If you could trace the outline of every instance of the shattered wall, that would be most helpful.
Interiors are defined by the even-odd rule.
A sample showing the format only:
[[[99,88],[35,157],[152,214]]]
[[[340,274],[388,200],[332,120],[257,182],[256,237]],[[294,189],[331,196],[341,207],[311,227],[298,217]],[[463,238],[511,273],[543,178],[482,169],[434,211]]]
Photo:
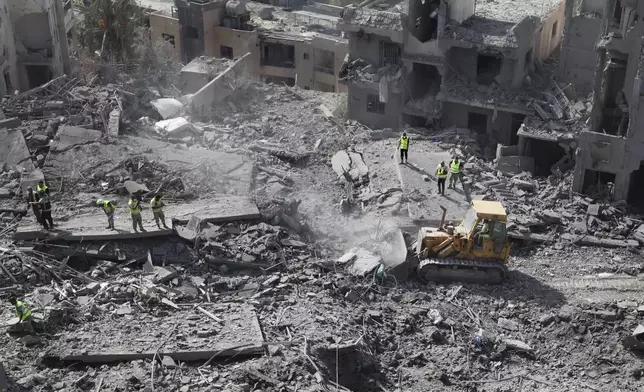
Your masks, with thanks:
[[[358,121],[370,127],[377,128],[393,128],[395,129],[399,127],[399,119],[402,108],[401,101],[401,95],[398,93],[389,92],[388,99],[384,106],[383,112],[367,110],[369,102],[378,101],[379,92],[376,88],[372,89],[358,86],[355,84],[350,84],[348,88],[348,93],[347,102],[349,117]]]
[[[180,27],[180,36],[181,58],[182,62],[186,64],[196,57],[204,55],[215,57],[214,38],[215,27],[219,24],[220,16],[225,6],[225,2],[220,1],[203,4],[199,3],[189,2],[186,0],[175,0],[175,5],[177,9],[177,17]],[[217,48],[217,56],[220,49]]]
[[[565,20],[565,3],[563,0],[559,6],[547,15],[541,27],[537,32],[538,38],[535,39],[539,44],[534,46],[535,60],[541,62],[548,58],[553,51],[559,46],[563,35],[563,31]]]
[[[29,1],[15,0],[9,0],[10,15],[14,28],[14,34],[16,51],[18,58],[20,87],[25,89],[36,84],[40,84],[43,71],[38,69],[29,70],[29,67],[39,67],[49,68],[52,78],[71,73],[71,68],[65,21],[65,13],[62,0],[33,0]],[[38,78],[37,83],[30,79],[35,76]]]
[[[17,61],[12,23],[10,17],[8,5],[6,0],[0,0],[0,95],[7,94],[20,87],[16,60]]]
[[[180,28],[179,22],[177,18],[165,13],[162,11],[157,11],[149,15],[150,25],[150,33],[152,42],[168,42],[173,48],[172,52],[175,59],[179,61],[181,60],[181,51]]]
[[[594,77],[597,55],[595,49],[595,45],[600,35],[600,28],[602,24],[602,19],[586,13],[578,16],[571,18],[569,26],[566,27],[569,37],[564,38],[564,42],[562,46],[560,65],[560,78],[562,82],[572,83],[578,93],[585,95],[589,94],[592,90],[592,82]]]
[[[203,115],[209,112],[215,105],[223,100],[231,94],[230,77],[238,77],[247,73],[246,69],[250,54],[246,54],[238,59],[235,63],[219,75],[194,94],[189,104],[190,109],[194,114]]]
[[[492,143],[500,143],[504,145],[508,145],[515,144],[516,130],[512,130],[512,113],[496,110],[481,108],[457,103],[445,102],[443,104],[441,123],[445,126],[454,126],[460,128],[468,128],[472,129]],[[477,128],[477,124],[471,123],[483,117],[470,116],[472,114],[486,116],[485,129]]]

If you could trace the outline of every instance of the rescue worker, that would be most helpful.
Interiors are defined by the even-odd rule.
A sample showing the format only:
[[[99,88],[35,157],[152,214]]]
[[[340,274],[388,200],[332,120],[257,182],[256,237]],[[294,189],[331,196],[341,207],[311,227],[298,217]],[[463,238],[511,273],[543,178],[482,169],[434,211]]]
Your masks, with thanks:
[[[24,302],[17,299],[16,295],[11,295],[9,299],[10,303],[15,307],[16,314],[20,322],[26,322],[31,320],[32,313],[30,308],[24,304]]]
[[[115,230],[114,223],[114,216],[116,208],[114,203],[109,200],[99,199],[95,202],[97,206],[101,207],[107,216],[108,222],[108,226],[105,228],[108,229]]]
[[[45,185],[43,180],[40,180],[37,185],[36,190],[39,195],[48,194],[50,193],[47,185]]]
[[[456,189],[456,184],[457,180],[459,181],[463,187],[462,172],[463,167],[463,163],[458,157],[454,157],[450,163],[450,175],[449,188]]]
[[[142,220],[141,211],[142,209],[140,204],[141,202],[141,197],[137,195],[133,195],[128,202],[128,207],[131,215],[134,232],[138,233],[137,224],[141,231],[142,232],[146,232],[142,225]]]
[[[42,222],[41,221],[41,213],[40,209],[39,200],[40,199],[38,193],[37,194],[31,186],[27,188],[27,194],[26,198],[27,202],[31,208],[38,223]]]
[[[399,140],[398,147],[400,151],[400,156],[401,164],[408,161],[407,156],[408,158],[409,137],[405,134],[407,133],[403,133],[403,134]]]
[[[159,229],[161,228],[160,223],[161,221],[165,229],[169,229],[165,221],[165,215],[164,217],[163,207],[166,205],[161,201],[162,195],[157,194],[151,199],[150,206],[152,210],[154,218],[156,224]]]
[[[436,173],[438,181],[438,190],[439,194],[444,195],[445,195],[445,185],[448,174],[448,169],[446,166],[444,161],[442,161],[437,167]]]
[[[48,191],[40,196],[39,204],[41,212],[41,223],[45,230],[53,230],[54,225],[53,222],[51,210],[52,206],[51,205],[50,197]]]

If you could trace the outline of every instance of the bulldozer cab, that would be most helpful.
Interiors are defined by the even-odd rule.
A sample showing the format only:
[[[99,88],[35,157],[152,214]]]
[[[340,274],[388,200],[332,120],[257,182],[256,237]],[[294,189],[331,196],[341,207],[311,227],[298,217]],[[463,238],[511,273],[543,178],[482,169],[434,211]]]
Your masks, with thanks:
[[[466,244],[464,244],[464,253],[468,254],[477,259],[493,259],[502,260],[507,263],[510,247],[506,230],[507,215],[503,206],[497,201],[473,201],[471,206],[460,225],[456,227],[456,232],[466,240]]]

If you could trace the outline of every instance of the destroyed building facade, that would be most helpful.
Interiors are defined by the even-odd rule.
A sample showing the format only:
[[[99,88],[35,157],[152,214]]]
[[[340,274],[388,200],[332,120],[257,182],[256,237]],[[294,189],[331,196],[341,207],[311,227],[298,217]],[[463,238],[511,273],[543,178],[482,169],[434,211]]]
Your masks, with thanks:
[[[0,0],[0,96],[18,90],[23,91],[40,85],[58,76],[71,73],[71,66],[69,54],[69,43],[74,37],[75,33],[74,29],[75,25],[72,6],[72,0],[35,0],[31,1],[15,0]]]
[[[444,126],[467,127],[488,135],[499,143],[510,144],[516,141],[516,133],[528,111],[529,100],[521,94],[522,85],[531,69],[550,55],[560,42],[564,20],[564,2],[559,0],[525,1],[519,6],[513,1],[486,2],[471,0],[410,0],[384,11],[352,6],[346,7],[340,28],[348,33],[350,61],[346,65],[344,81],[349,87],[348,105],[350,117],[372,126],[398,128],[402,123],[414,126],[425,126],[440,122]]]
[[[186,65],[199,56],[223,58],[238,58],[249,52],[248,69],[249,74],[269,81],[309,89],[331,92],[342,92],[345,86],[338,83],[339,70],[348,50],[348,42],[337,28],[342,8],[324,4],[313,3],[300,10],[288,12],[259,3],[234,0],[175,0],[175,6],[170,12],[163,10],[150,14],[151,35],[154,42],[161,39],[171,43],[176,57]]]
[[[644,114],[642,77],[644,70],[644,19],[644,3],[633,0],[610,0],[604,13],[601,33],[602,37],[596,46],[598,51],[593,88],[593,98],[594,104],[591,115],[590,127],[580,134],[577,151],[573,189],[578,192],[589,193],[598,191],[607,193],[613,200],[627,200],[633,204],[640,204],[644,197]]]

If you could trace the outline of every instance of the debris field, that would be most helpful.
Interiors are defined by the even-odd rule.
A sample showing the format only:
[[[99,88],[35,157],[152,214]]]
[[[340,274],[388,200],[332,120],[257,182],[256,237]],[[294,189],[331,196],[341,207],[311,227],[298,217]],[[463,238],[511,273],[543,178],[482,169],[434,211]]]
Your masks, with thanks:
[[[345,118],[344,95],[309,91],[240,78],[234,92],[207,114],[194,115],[185,108],[167,118],[126,81],[107,85],[62,78],[49,85],[1,101],[3,112],[14,121],[0,130],[0,137],[20,147],[5,152],[1,178],[0,307],[0,379],[9,391],[420,391],[442,390],[469,391],[562,390],[639,390],[644,367],[638,352],[643,341],[634,332],[644,317],[644,264],[641,260],[642,220],[628,206],[570,192],[570,174],[541,177],[498,170],[467,129],[451,128],[439,132],[408,128],[411,140],[408,166],[397,163],[398,132],[370,129]],[[405,265],[411,257],[418,226],[440,219],[440,205],[448,206],[448,219],[459,219],[471,200],[501,200],[509,213],[508,235],[514,240],[508,282],[497,286],[425,283],[408,271],[404,279],[381,270]],[[145,233],[134,234],[126,207],[132,189],[143,191],[145,208],[152,194],[163,193],[170,230],[156,229],[149,207],[142,210]],[[50,232],[40,229],[25,201],[25,189],[43,178],[51,190],[55,227]],[[437,193],[435,166],[455,155],[465,158],[465,180],[443,197]],[[33,331],[19,323],[6,299],[12,292],[28,303],[38,320]],[[113,200],[117,205],[116,231],[104,230],[105,214],[91,203],[100,198]],[[178,127],[154,126],[169,119],[183,119]]]

